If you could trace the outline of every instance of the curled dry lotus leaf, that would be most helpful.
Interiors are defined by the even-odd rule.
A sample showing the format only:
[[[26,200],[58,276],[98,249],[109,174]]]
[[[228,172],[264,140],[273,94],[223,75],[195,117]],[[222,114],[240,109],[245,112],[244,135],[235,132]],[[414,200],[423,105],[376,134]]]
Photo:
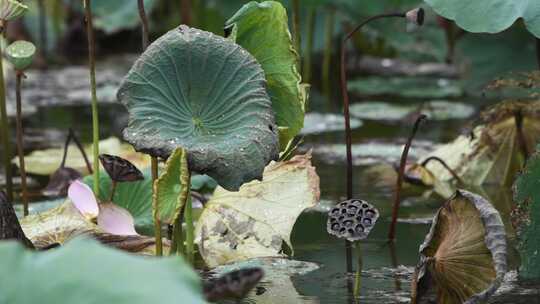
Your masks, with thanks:
[[[25,14],[29,7],[15,0],[0,0],[0,20],[4,21],[8,21],[13,20]]]
[[[21,227],[14,209],[12,203],[7,201],[7,197],[4,191],[0,191],[0,240],[8,240],[12,239],[17,240],[21,243],[28,248],[34,248],[32,243],[25,235]]]
[[[344,238],[352,242],[367,238],[371,230],[374,226],[379,216],[379,211],[374,206],[363,200],[352,199],[340,203],[328,212],[327,229],[328,233],[339,238]]]
[[[419,163],[430,157],[437,157],[445,161],[461,179],[464,183],[476,185],[486,184],[501,185],[511,185],[517,172],[524,166],[524,150],[528,155],[532,153],[536,144],[540,139],[540,101],[505,101],[481,113],[481,125],[477,126],[471,134],[460,136],[452,142],[441,146],[436,150],[426,155]],[[425,167],[441,180],[446,181],[454,178],[440,163],[431,162]],[[518,131],[516,118],[519,113],[522,119],[522,138]]]
[[[478,195],[459,189],[439,210],[434,219],[430,230],[424,242],[420,247],[420,261],[416,269],[413,281],[412,303],[419,303],[424,295],[434,285],[437,291],[437,303],[441,304],[476,303],[486,301],[499,287],[507,270],[507,249],[505,228],[499,214],[488,201]]]
[[[103,167],[111,179],[118,182],[129,182],[143,180],[144,177],[141,171],[133,164],[129,161],[118,156],[106,154],[99,155],[99,159]]]
[[[20,71],[24,70],[31,65],[36,51],[36,48],[33,43],[26,41],[20,40],[14,42],[7,47],[5,51],[7,59],[11,62],[16,70]]]
[[[257,61],[243,48],[229,40],[210,33],[182,25],[168,32],[152,44],[135,63],[123,81],[118,92],[118,99],[127,107],[129,114],[129,125],[124,131],[124,138],[139,150],[165,159],[175,149],[181,147],[188,151],[190,170],[207,174],[212,177],[223,187],[229,190],[236,190],[245,182],[261,178],[265,166],[273,159],[277,158],[279,149],[277,132],[270,100],[267,93],[264,73]]]
[[[264,272],[262,268],[255,267],[257,268],[244,268],[227,273],[216,279],[212,279],[204,284],[203,290],[207,300],[213,302],[228,299],[242,300],[247,295],[264,276]]]

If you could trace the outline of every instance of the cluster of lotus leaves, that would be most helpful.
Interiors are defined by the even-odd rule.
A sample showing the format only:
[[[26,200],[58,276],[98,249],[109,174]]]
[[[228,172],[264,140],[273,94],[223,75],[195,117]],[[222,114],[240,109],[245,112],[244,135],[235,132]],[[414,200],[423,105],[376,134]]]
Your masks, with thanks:
[[[462,135],[452,142],[441,146],[437,149],[423,158],[419,162],[430,157],[437,157],[445,161],[465,183],[475,185],[489,184],[496,185],[511,185],[516,175],[523,166],[527,155],[532,153],[536,144],[540,139],[540,101],[507,101],[496,105],[482,113],[480,117],[481,124],[475,127],[470,134]],[[451,180],[452,176],[440,163],[431,162],[425,167],[435,176],[442,181]],[[522,133],[518,132],[517,121],[517,112],[522,116]]]
[[[420,303],[427,293],[435,288],[438,304],[482,303],[493,294],[499,287],[507,270],[507,249],[505,229],[501,217],[494,207],[481,196],[459,189],[439,210],[434,219],[430,230],[424,242],[420,247],[420,261],[416,269],[413,280],[412,303]]]
[[[244,49],[230,40],[207,32],[182,25],[168,32],[153,43],[135,63],[123,81],[118,92],[118,99],[127,107],[129,114],[129,125],[124,131],[124,138],[137,149],[157,157],[167,158],[178,147],[188,150],[189,170],[210,175],[223,187],[229,190],[236,190],[245,182],[255,179],[261,179],[264,168],[270,161],[277,158],[279,150],[278,134],[271,102],[266,90],[265,74],[256,59]]]

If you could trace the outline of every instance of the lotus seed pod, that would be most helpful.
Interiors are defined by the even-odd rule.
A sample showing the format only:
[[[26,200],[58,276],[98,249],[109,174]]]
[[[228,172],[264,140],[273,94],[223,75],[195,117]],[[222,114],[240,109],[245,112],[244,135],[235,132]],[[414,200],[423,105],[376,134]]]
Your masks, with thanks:
[[[19,40],[21,41],[16,41],[9,45],[6,49],[6,55],[7,59],[11,62],[16,70],[20,71],[24,70],[30,66],[33,60],[36,51],[36,47],[31,42],[25,41]]]
[[[3,21],[8,21],[13,20],[25,14],[29,7],[15,0],[0,0],[0,20]]]
[[[379,216],[379,211],[372,205],[362,200],[352,199],[340,203],[328,212],[327,229],[328,233],[339,238],[344,238],[350,241],[358,241],[366,238],[375,224]]]

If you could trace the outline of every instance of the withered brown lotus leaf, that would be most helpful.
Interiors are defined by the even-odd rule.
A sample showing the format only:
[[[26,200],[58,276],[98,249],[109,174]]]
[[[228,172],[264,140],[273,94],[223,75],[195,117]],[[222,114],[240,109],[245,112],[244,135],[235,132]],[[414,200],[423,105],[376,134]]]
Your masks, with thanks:
[[[419,303],[423,296],[432,288],[436,289],[437,303],[441,304],[468,303],[478,303],[486,300],[497,290],[501,283],[507,270],[507,257],[506,236],[504,226],[499,214],[488,201],[478,195],[459,189],[437,212],[430,230],[424,242],[420,247],[420,261],[416,269],[412,289],[412,303]]]

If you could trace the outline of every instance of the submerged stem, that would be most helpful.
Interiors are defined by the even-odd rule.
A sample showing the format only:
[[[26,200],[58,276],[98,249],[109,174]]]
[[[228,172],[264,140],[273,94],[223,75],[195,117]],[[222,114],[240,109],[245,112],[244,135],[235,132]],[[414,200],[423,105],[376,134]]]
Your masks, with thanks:
[[[91,5],[91,0],[84,0],[85,14],[87,26],[87,33],[89,53],[88,53],[90,73],[90,77],[92,104],[92,118],[93,140],[93,175],[94,181],[99,181],[99,122],[98,105],[96,87],[95,64],[95,39],[93,27],[93,23]],[[99,197],[99,182],[95,182],[93,185],[93,189],[96,197]]]
[[[394,203],[392,213],[392,219],[388,235],[388,239],[392,241],[395,239],[395,232],[397,220],[401,198],[401,191],[404,177],[404,173],[410,147],[415,136],[418,130],[420,125],[423,121],[427,119],[427,115],[420,115],[416,120],[412,131],[409,137],[405,146],[401,157],[399,171],[396,186],[394,198]]]
[[[21,179],[22,195],[21,194],[23,204],[24,216],[29,215],[28,204],[27,181],[27,177],[25,167],[24,154],[23,137],[22,114],[22,101],[21,94],[22,78],[24,77],[24,73],[21,71],[16,71],[16,129],[17,149],[19,161],[19,166]]]
[[[7,107],[6,102],[5,87],[3,67],[3,61],[0,57],[0,132],[1,132],[0,136],[2,140],[3,153],[3,163],[5,171],[6,187],[6,195],[9,202],[13,202],[13,185],[11,165],[11,143],[9,138],[10,134],[9,129],[9,124],[7,114]],[[3,38],[4,36],[5,27],[0,27],[0,38]],[[0,54],[4,54],[2,48],[0,45]]]

